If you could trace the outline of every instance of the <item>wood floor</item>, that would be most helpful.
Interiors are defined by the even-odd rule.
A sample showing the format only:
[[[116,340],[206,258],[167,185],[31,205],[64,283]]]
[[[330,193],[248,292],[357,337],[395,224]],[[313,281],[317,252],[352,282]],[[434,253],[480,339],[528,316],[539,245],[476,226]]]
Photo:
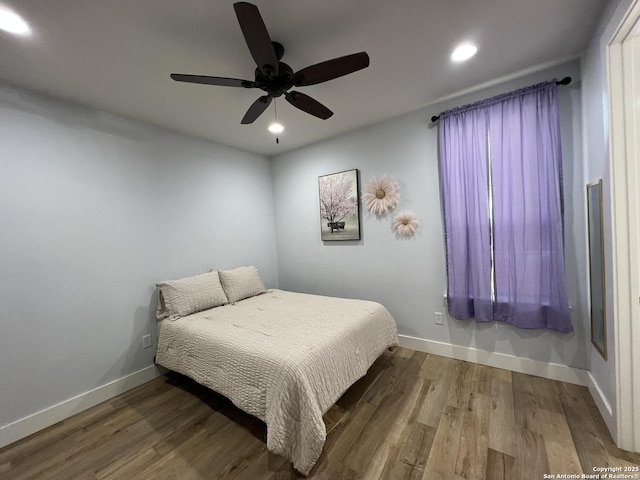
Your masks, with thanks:
[[[543,480],[545,474],[593,474],[593,467],[640,466],[640,456],[616,448],[586,388],[399,348],[379,358],[366,376],[349,390],[325,416],[328,434],[322,456],[308,477],[315,479],[488,479]],[[159,479],[197,480],[202,479],[274,480],[299,478],[289,462],[265,450],[265,424],[235,408],[228,400],[186,379],[175,387],[162,377],[0,450],[0,479],[110,480]]]

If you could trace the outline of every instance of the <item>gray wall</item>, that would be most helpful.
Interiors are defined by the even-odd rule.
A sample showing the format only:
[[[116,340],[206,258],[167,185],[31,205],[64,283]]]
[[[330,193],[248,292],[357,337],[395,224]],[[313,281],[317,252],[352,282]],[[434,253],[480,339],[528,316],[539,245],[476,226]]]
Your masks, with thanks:
[[[0,266],[0,298],[2,325],[0,347],[0,427],[150,365],[156,348],[142,350],[141,335],[152,332],[156,345],[155,281],[197,274],[209,268],[225,268],[245,264],[257,265],[267,286],[278,287],[271,177],[269,159],[144,125],[115,116],[0,85]]]
[[[594,381],[612,409],[614,420],[616,407],[615,356],[613,302],[613,279],[611,266],[613,265],[611,219],[611,196],[609,166],[609,153],[607,71],[606,49],[625,13],[631,4],[632,0],[611,0],[602,16],[589,47],[583,58],[582,69],[583,73],[584,137],[585,169],[583,184],[602,178],[603,184],[606,306],[607,328],[607,361],[589,342],[588,347],[589,370]],[[615,438],[616,425],[612,418],[604,415]]]
[[[241,264],[257,264],[267,286],[314,293],[372,299],[384,303],[394,315],[403,335],[583,368],[590,367],[611,401],[615,400],[612,362],[600,362],[589,342],[584,183],[605,173],[606,152],[604,136],[601,40],[596,38],[584,62],[584,86],[580,80],[580,64],[572,62],[477,91],[272,159],[224,147],[10,87],[0,86],[0,220],[0,298],[4,331],[0,339],[0,427],[152,364],[153,349],[141,349],[141,335],[155,333],[155,281]],[[526,331],[499,324],[481,325],[447,318],[444,326],[434,326],[433,311],[446,312],[442,299],[446,288],[437,163],[437,128],[429,123],[431,114],[543,80],[567,75],[575,78],[571,86],[560,88],[564,165],[567,272],[575,333],[563,335],[548,331]],[[361,242],[320,242],[317,176],[353,168],[360,168],[362,185],[375,175],[387,174],[399,180],[401,197],[397,211],[413,211],[421,222],[415,238],[399,239],[391,231],[391,217],[379,219],[363,210]]]
[[[280,286],[284,289],[314,293],[376,300],[387,306],[396,319],[401,334],[430,340],[582,368],[587,368],[588,323],[586,313],[586,251],[581,123],[580,67],[577,60],[540,72],[506,82],[343,135],[272,159]],[[564,335],[549,331],[524,331],[502,324],[479,324],[448,319],[443,326],[434,325],[433,312],[446,312],[443,302],[446,284],[437,156],[437,128],[430,125],[430,116],[446,109],[554,77],[560,78],[571,75],[575,82],[560,89],[561,118],[564,164],[567,269],[574,333]],[[398,239],[391,231],[391,216],[379,219],[364,210],[362,220],[362,240],[355,242],[321,242],[317,176],[354,168],[360,169],[362,186],[373,176],[388,174],[399,181],[401,198],[396,212],[411,211],[419,218],[420,226],[414,238]]]

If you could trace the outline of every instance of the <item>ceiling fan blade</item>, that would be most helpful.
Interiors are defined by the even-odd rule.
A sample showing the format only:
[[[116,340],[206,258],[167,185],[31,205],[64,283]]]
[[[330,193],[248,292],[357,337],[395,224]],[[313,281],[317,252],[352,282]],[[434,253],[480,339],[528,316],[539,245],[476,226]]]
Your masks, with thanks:
[[[256,84],[252,81],[232,78],[197,75],[189,75],[172,73],[170,76],[175,81],[191,83],[225,86],[251,88],[255,88]]]
[[[308,95],[295,91],[285,93],[285,99],[295,107],[305,112],[322,119],[325,120],[332,116],[333,112],[319,102]]]
[[[304,68],[293,75],[293,84],[296,86],[306,86],[320,83],[349,74],[362,69],[368,67],[370,62],[367,52],[361,52],[326,61]]]
[[[258,9],[255,5],[245,2],[239,2],[234,4],[234,8],[243,34],[251,54],[259,69],[267,76],[277,76],[279,72],[279,64],[277,56],[268,32]]]
[[[266,95],[258,98],[250,107],[243,118],[240,124],[250,124],[254,122],[266,109],[270,104],[273,97]]]

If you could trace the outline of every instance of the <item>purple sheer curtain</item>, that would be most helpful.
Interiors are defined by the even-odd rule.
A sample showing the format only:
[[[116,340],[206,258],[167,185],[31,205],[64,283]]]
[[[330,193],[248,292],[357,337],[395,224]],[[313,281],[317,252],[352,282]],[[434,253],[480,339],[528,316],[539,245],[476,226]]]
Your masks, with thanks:
[[[446,239],[449,309],[452,316],[459,319],[474,318],[478,321],[502,321],[521,328],[547,328],[563,332],[572,332],[567,296],[564,263],[562,169],[556,81],[536,85],[441,114],[440,143],[443,207]],[[480,228],[471,219],[483,220]]]
[[[441,189],[443,193],[443,208],[448,281],[448,302],[450,314],[459,319],[475,318],[480,321],[493,321],[493,310],[491,294],[491,245],[489,203],[489,186],[487,164],[487,141],[488,115],[482,110],[469,110],[440,115],[440,142],[441,162]]]

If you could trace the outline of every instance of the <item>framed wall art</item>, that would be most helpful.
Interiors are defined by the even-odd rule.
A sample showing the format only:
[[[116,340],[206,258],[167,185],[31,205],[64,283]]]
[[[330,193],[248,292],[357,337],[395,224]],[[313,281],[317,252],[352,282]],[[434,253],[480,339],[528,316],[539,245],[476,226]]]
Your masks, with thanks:
[[[360,240],[359,173],[357,169],[330,174],[319,177],[319,198],[321,229],[321,240],[328,241]]]

